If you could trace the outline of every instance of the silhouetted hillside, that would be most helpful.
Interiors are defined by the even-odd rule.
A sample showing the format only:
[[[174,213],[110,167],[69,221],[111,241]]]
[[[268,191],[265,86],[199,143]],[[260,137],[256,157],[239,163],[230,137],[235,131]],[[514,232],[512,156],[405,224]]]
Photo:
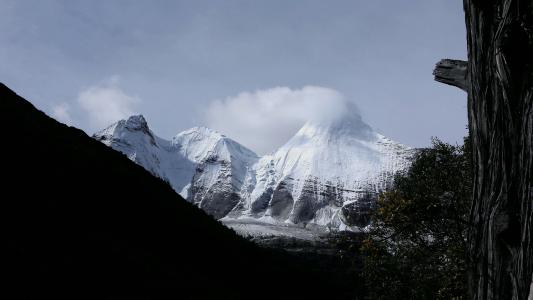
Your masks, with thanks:
[[[138,296],[140,291],[155,289],[169,290],[182,298],[248,298],[274,296],[285,298],[316,298],[322,295],[332,295],[337,300],[351,289],[345,282],[310,265],[304,260],[284,253],[259,248],[245,240],[178,196],[168,184],[156,178],[121,154],[94,140],[78,129],[64,125],[47,116],[0,83],[1,173],[2,214],[7,222],[4,228],[6,250],[2,269],[8,279],[4,283],[20,292],[49,290],[60,291],[75,289],[77,293],[100,292],[111,288],[111,294],[124,293]]]

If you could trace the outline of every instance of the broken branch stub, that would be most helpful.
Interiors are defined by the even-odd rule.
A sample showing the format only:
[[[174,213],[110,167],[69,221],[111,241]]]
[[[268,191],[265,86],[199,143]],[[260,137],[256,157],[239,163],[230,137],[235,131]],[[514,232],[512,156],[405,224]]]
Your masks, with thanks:
[[[433,75],[435,76],[435,80],[442,83],[457,87],[464,91],[468,93],[468,86],[467,82],[468,80],[467,67],[468,63],[466,61],[458,60],[447,59],[443,59],[437,63]]]

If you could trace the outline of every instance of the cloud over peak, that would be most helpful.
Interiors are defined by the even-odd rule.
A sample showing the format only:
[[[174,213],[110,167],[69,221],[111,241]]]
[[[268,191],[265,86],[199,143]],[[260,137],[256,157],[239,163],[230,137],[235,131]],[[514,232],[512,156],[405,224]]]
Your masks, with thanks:
[[[81,91],[78,96],[77,101],[78,104],[81,109],[86,112],[90,126],[96,129],[99,129],[109,125],[121,119],[123,119],[135,113],[133,108],[139,101],[139,99],[133,96],[126,94],[113,79],[100,85],[90,87]]]
[[[308,121],[314,121],[318,122],[325,121],[335,118],[344,113],[353,106],[347,102],[343,95],[336,90],[317,86],[306,86],[300,89],[292,89],[288,87],[278,87],[250,92],[243,92],[233,97],[214,101],[208,106],[205,116],[207,125],[221,131],[261,154],[271,152],[286,142],[300,128]]]
[[[90,131],[89,133],[103,128],[121,119],[127,118],[131,115],[135,114],[135,107],[140,103],[140,99],[134,96],[129,95],[120,88],[119,84],[120,80],[118,76],[114,76],[98,84],[81,89],[76,99],[70,103],[65,102],[52,106],[51,113],[56,119],[67,124],[81,127]]]

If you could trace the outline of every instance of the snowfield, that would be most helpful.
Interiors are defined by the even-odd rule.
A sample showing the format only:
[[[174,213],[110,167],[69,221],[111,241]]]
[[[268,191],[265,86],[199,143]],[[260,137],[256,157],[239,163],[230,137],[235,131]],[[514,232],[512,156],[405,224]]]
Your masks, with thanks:
[[[329,232],[324,227],[306,228],[297,225],[281,224],[272,224],[259,221],[252,218],[238,219],[229,219],[225,218],[220,221],[228,227],[233,229],[240,235],[246,237],[259,237],[280,236],[291,237],[303,240],[312,241],[319,240],[321,236],[327,235]]]

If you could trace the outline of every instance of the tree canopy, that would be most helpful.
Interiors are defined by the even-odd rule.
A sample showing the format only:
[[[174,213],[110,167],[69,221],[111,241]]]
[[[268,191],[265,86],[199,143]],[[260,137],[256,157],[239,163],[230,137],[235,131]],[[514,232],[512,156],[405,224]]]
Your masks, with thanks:
[[[466,236],[471,195],[471,175],[470,150],[468,138],[463,146],[452,146],[434,138],[432,147],[421,150],[415,155],[410,169],[396,176],[393,189],[381,195],[377,203],[377,208],[373,215],[373,224],[369,236],[363,243],[363,251],[365,255],[364,271],[370,299],[439,299],[464,298],[467,290],[467,280],[465,263],[466,255]]]

